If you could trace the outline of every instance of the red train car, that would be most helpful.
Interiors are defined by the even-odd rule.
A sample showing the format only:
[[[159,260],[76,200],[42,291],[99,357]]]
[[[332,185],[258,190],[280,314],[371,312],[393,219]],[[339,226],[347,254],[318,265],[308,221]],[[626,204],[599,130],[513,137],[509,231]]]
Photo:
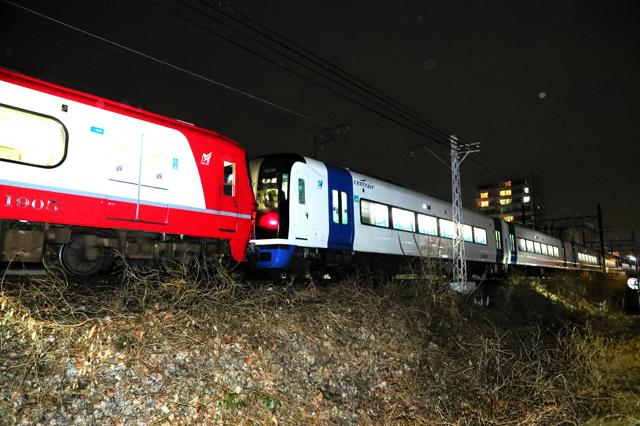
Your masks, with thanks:
[[[44,257],[58,259],[69,272],[76,274],[92,274],[103,268],[115,249],[127,258],[150,259],[179,256],[186,253],[227,253],[238,262],[244,260],[253,220],[254,199],[247,173],[245,151],[233,140],[193,125],[6,70],[0,68],[0,245],[4,262],[38,262]]]

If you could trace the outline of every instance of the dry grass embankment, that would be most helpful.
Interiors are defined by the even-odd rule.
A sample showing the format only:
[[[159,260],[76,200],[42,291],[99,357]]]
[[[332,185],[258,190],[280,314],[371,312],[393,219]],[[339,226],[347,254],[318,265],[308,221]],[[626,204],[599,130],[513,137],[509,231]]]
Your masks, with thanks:
[[[380,424],[578,424],[598,415],[598,420],[628,420],[637,414],[638,357],[623,345],[639,343],[633,334],[621,333],[611,337],[593,323],[595,317],[578,307],[572,311],[538,291],[537,284],[522,279],[499,292],[500,309],[480,310],[429,274],[410,282],[375,283],[368,277],[355,277],[344,283],[323,285],[313,283],[252,286],[235,281],[216,267],[175,265],[168,275],[125,267],[118,279],[79,285],[59,277],[2,283],[0,302],[0,420],[4,424]],[[633,376],[620,374],[628,364],[635,368]]]

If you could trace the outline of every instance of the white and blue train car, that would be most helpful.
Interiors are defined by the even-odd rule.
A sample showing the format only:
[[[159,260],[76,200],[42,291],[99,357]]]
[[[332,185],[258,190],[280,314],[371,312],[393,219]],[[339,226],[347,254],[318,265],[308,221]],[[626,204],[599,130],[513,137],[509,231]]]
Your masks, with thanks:
[[[511,225],[515,232],[517,243],[517,247],[515,259],[515,264],[522,266],[529,266],[549,268],[565,268],[565,251],[562,240],[533,229],[515,224]]]
[[[452,254],[453,224],[451,220],[450,203],[377,179],[294,154],[276,154],[251,160],[249,168],[257,204],[255,235],[251,242],[250,254],[258,268],[285,269],[302,259],[307,263],[316,261],[323,265],[334,262],[366,259],[375,262],[383,258],[399,261],[401,255],[412,256],[423,255],[448,259]],[[467,259],[485,268],[490,265],[501,264],[511,256],[502,246],[501,222],[474,212],[465,210],[463,235],[466,242]]]

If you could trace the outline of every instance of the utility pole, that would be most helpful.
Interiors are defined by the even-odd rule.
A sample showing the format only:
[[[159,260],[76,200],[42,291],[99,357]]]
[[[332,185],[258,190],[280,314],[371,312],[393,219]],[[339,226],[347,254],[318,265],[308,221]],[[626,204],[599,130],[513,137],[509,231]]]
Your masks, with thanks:
[[[599,202],[597,205],[598,224],[600,243],[600,253],[601,255],[603,272],[607,273],[606,272],[605,258],[604,235],[601,206]]]
[[[465,293],[474,290],[468,288],[465,249],[463,234],[462,200],[461,193],[460,165],[469,154],[480,151],[480,143],[458,144],[458,139],[453,134],[450,138],[451,151],[452,191],[452,216],[454,227],[453,250],[453,277],[452,287],[457,291]]]

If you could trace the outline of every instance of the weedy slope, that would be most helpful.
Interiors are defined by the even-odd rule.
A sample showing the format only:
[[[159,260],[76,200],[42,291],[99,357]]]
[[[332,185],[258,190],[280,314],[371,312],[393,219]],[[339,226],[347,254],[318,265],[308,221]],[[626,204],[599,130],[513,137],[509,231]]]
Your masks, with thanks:
[[[604,291],[593,278],[513,279],[494,290],[495,307],[484,309],[474,306],[470,299],[451,292],[437,265],[421,265],[413,270],[416,280],[379,282],[366,275],[331,284],[310,282],[251,285],[234,279],[219,266],[170,264],[163,273],[124,265],[116,278],[79,283],[58,276],[14,282],[3,280],[0,295],[0,420],[1,424],[372,424],[571,424],[631,421],[638,418],[638,387],[640,383],[637,326],[616,310],[618,282],[600,284],[612,289]]]

